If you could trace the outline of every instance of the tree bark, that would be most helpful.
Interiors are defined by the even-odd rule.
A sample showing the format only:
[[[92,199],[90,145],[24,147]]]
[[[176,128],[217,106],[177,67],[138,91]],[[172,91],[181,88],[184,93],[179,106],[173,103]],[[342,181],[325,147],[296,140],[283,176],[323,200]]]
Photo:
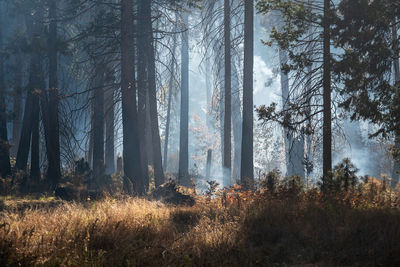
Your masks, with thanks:
[[[280,73],[280,78],[282,98],[282,106],[283,110],[287,110],[289,105],[289,79],[287,73],[282,69],[282,65],[287,64],[287,52],[280,49],[279,52],[279,59],[281,68]],[[283,131],[284,133],[285,156],[286,164],[286,176],[290,176],[294,175],[293,162],[292,152],[293,150],[293,136],[292,132],[287,128],[289,127],[284,127]]]
[[[207,104],[206,111],[206,118],[207,134],[210,135],[212,130],[211,117],[211,108],[212,94],[211,81],[210,77],[212,74],[211,70],[210,69],[210,63],[211,65],[209,58],[207,57],[205,61],[205,75],[206,95],[206,106]]]
[[[244,29],[244,66],[243,89],[243,115],[242,138],[241,165],[241,182],[245,183],[246,179],[254,180],[253,145],[253,85],[254,43],[254,34],[253,30],[254,24],[254,4],[253,0],[245,0],[244,5],[245,10]]]
[[[151,134],[148,135],[151,139],[151,145],[152,151],[148,152],[148,156],[152,155],[151,159],[154,169],[155,185],[156,187],[160,185],[164,182],[164,176],[162,164],[160,135],[159,131],[157,107],[156,82],[154,46],[153,39],[153,31],[151,9],[152,0],[142,0],[139,11],[143,20],[141,26],[144,30],[143,42],[143,47],[145,55],[147,68],[146,79],[146,88],[148,98],[149,124],[146,126],[150,126]],[[151,160],[149,156],[147,160]]]
[[[89,187],[96,190],[103,186],[102,176],[103,177],[105,169],[104,155],[105,137],[105,129],[104,108],[105,104],[104,95],[104,89],[106,66],[105,57],[102,53],[100,43],[105,41],[100,35],[96,35],[94,39],[94,54],[93,58],[94,76],[91,85],[92,93],[93,113],[92,118],[93,122],[92,126],[93,142],[93,153],[92,157],[93,165],[93,180]],[[100,0],[96,0],[97,3],[94,9],[94,15],[93,19],[97,22],[103,11],[103,7]]]
[[[31,135],[33,123],[32,116],[33,116],[32,107],[33,103],[32,98],[33,98],[31,90],[28,90],[27,97],[25,103],[24,114],[22,124],[21,134],[20,136],[18,149],[17,153],[16,164],[15,166],[16,170],[26,170],[27,164],[30,148],[31,139]]]
[[[144,186],[143,179],[140,149],[138,133],[137,108],[136,100],[135,73],[134,65],[135,59],[134,52],[134,35],[133,0],[121,0],[121,79],[122,101],[123,144],[123,150],[124,172],[125,176],[124,181],[124,187],[126,191],[130,192],[130,183],[133,184],[134,189],[139,195],[144,194],[145,190]]]
[[[212,149],[208,149],[207,154],[206,169],[206,173],[205,175],[206,181],[210,181],[211,176],[212,154]]]
[[[230,0],[224,0],[224,53],[225,73],[224,86],[225,88],[224,99],[224,159],[223,164],[224,178],[228,186],[231,182],[231,130],[232,126],[231,119],[231,90],[232,92],[231,83],[231,33],[230,26],[231,22],[230,15]]]
[[[399,58],[398,47],[399,49],[398,42],[397,27],[395,23],[392,27],[392,35],[393,49],[395,52],[394,58],[395,57],[393,64],[394,68],[394,76],[395,82],[396,84],[400,82],[400,75]],[[394,164],[392,174],[392,179],[391,184],[394,188],[400,180],[400,169],[399,158],[395,158],[394,160]],[[400,131],[395,131],[395,148],[399,150],[400,150]],[[397,93],[397,97],[399,97],[399,93]]]
[[[93,89],[93,120],[93,164],[94,182],[94,186],[101,186],[98,183],[100,178],[104,173],[104,86],[104,70],[102,62],[96,62],[96,68]]]
[[[145,131],[145,144],[147,156],[147,164],[153,168],[154,171],[154,161],[153,152],[152,133],[152,129],[151,127],[152,125],[150,113],[149,94],[148,80],[146,83],[147,85],[145,89],[146,89],[146,109],[145,114],[146,118]]]
[[[48,163],[47,177],[50,183],[50,186],[53,190],[57,185],[61,177],[60,141],[59,138],[60,134],[59,129],[59,109],[58,80],[57,76],[58,64],[57,55],[58,51],[57,44],[57,0],[51,0],[49,3],[49,19],[50,17],[49,33],[49,91],[48,95],[49,103],[46,116],[48,117],[48,123],[49,127],[47,133],[45,133],[48,137],[47,155]]]
[[[31,149],[31,158],[30,179],[33,183],[37,183],[40,179],[40,149],[39,140],[40,136],[39,131],[40,110],[39,103],[39,96],[36,91],[32,96],[33,101],[32,110],[33,115],[32,118],[32,126]],[[35,66],[35,67],[39,67],[38,64]],[[43,88],[38,87],[39,90]],[[36,89],[36,86],[32,88]]]
[[[148,120],[147,112],[148,108],[147,104],[147,60],[148,62],[146,51],[146,31],[145,20],[143,12],[143,5],[142,0],[140,0],[138,4],[138,29],[137,44],[138,54],[137,65],[138,73],[137,71],[138,87],[138,131],[140,144],[141,160],[143,177],[144,185],[147,190],[149,182],[149,175],[148,171],[149,159],[149,148],[147,145],[147,141],[148,137],[146,136],[147,124],[151,124]]]
[[[13,145],[10,152],[13,157],[16,157],[18,149],[19,143],[19,139],[21,132],[22,120],[21,122],[22,104],[22,63],[21,56],[20,52],[17,53],[15,63],[16,67],[15,74],[15,83],[13,95],[13,129],[12,131],[13,135],[12,140],[13,138]]]
[[[7,123],[6,104],[5,100],[6,92],[6,88],[4,80],[4,58],[3,53],[0,52],[0,177],[6,177],[11,173],[11,169],[9,157],[9,146],[7,128]],[[0,19],[0,51],[3,47],[2,24]]]
[[[179,169],[178,180],[181,185],[188,186],[190,185],[189,177],[188,164],[189,151],[188,150],[188,144],[189,106],[189,58],[188,19],[188,13],[184,11],[182,15],[183,21],[183,30],[182,34],[181,59],[181,97],[180,120],[180,135],[179,158]]]
[[[168,98],[167,117],[165,135],[163,162],[163,170],[167,172],[168,162],[168,153],[169,137],[170,129],[171,117],[171,113],[172,91],[173,91],[175,84],[174,80],[175,78],[175,64],[176,42],[176,38],[174,34],[173,39],[172,51],[171,60],[171,67],[170,65],[171,73],[169,84]]]
[[[330,61],[331,57],[330,52],[330,0],[324,0],[324,11],[323,34],[323,103],[324,107],[323,116],[323,178],[326,179],[329,177],[332,170],[332,145],[331,122],[331,70]]]
[[[219,58],[220,56],[219,55],[223,53],[223,47],[219,48],[221,49],[217,49],[215,54],[217,58],[216,59],[217,64],[218,68],[217,74],[219,91],[220,95],[219,103],[219,112],[220,140],[220,144],[221,144],[220,148],[222,167],[223,167],[225,153],[224,155],[224,135],[225,105],[225,96],[224,75],[224,71],[225,65],[223,61]]]
[[[234,157],[232,171],[232,178],[233,182],[239,181],[240,179],[241,152],[242,132],[242,124],[241,105],[240,94],[238,73],[235,65],[231,65],[233,66],[232,89],[233,87],[232,96],[232,124],[233,128],[234,146]]]
[[[115,173],[115,166],[114,131],[114,118],[115,114],[114,109],[114,88],[107,88],[105,92],[105,128],[106,132],[105,151],[105,168],[106,166],[105,173],[108,175]]]
[[[286,127],[284,127],[284,137],[286,160],[286,166],[287,170],[286,175],[289,176],[300,176],[304,178],[304,163],[303,165],[304,157],[304,138],[302,135],[295,137],[292,131]],[[290,98],[289,91],[289,79],[288,75],[282,68],[283,64],[287,64],[288,56],[286,51],[280,50],[279,53],[279,57],[281,68],[281,86],[282,94],[283,110],[287,110],[289,107]]]
[[[39,96],[44,87],[44,79],[42,65],[42,56],[40,50],[40,41],[43,36],[43,11],[39,8],[34,15],[28,14],[26,16],[26,22],[28,29],[32,31],[30,58],[28,94],[25,107],[23,123],[17,156],[16,169],[19,170],[25,170],[27,163],[30,147],[31,149],[31,162],[30,177],[32,181],[37,182],[40,178],[40,171],[39,158],[40,154],[39,147],[39,121],[40,117]]]
[[[149,95],[148,93],[149,98],[150,118],[151,124],[153,155],[155,182],[156,187],[164,183],[164,173],[162,164],[161,143],[159,129],[157,105],[156,78],[155,59],[153,37],[153,31],[151,21],[151,1],[146,0],[146,8],[148,16],[146,16],[149,27],[148,32],[148,46],[149,58],[148,62],[149,66]]]
[[[309,95],[307,102],[308,106],[306,110],[307,123],[306,130],[306,149],[307,147],[306,154],[306,174],[307,182],[308,184],[308,179],[311,175],[313,168],[313,163],[312,142],[312,128],[311,107],[311,89],[312,91],[311,84],[311,75],[312,67],[308,67],[307,74],[306,89]]]
[[[43,58],[40,45],[41,45],[40,40],[44,37],[43,12],[39,7],[33,18],[32,48],[31,55],[30,76],[29,80],[32,97],[32,114],[31,151],[31,163],[30,176],[31,182],[37,183],[40,179],[40,135],[39,131],[40,113],[40,97],[45,87],[42,58]]]

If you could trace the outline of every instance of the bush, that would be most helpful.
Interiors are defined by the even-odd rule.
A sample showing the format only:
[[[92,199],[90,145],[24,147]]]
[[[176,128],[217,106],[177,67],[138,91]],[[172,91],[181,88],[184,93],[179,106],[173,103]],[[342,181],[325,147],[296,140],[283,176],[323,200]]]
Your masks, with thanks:
[[[322,184],[320,184],[322,191],[327,192],[336,193],[345,191],[346,192],[350,190],[350,189],[354,190],[359,182],[359,177],[355,174],[359,171],[351,161],[349,158],[344,158],[341,162],[334,166],[333,171],[330,176],[322,178]]]
[[[269,172],[261,179],[260,179],[259,183],[262,188],[267,188],[269,192],[274,193],[279,182],[280,178],[280,174],[279,170],[276,169]]]

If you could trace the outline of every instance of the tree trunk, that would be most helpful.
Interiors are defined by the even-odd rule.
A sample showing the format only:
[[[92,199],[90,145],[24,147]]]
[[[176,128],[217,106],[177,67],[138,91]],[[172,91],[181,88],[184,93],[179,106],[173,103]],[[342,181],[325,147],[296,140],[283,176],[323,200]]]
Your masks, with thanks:
[[[146,50],[149,55],[148,60],[148,80],[148,87],[149,107],[150,111],[151,133],[153,153],[153,162],[155,182],[156,187],[164,183],[164,174],[162,164],[161,143],[160,139],[158,118],[157,105],[156,78],[155,59],[153,37],[153,33],[151,11],[151,1],[145,0],[145,14],[147,29],[147,46],[148,46]]]
[[[36,183],[40,180],[40,150],[39,141],[40,137],[39,132],[39,122],[40,116],[39,97],[36,92],[33,95],[33,100],[32,111],[33,115],[32,118],[32,122],[31,157],[31,161],[30,178],[31,182]],[[34,66],[38,68],[38,65]],[[39,89],[41,89],[40,86]],[[35,88],[37,87],[32,87]]]
[[[165,135],[163,162],[163,167],[164,171],[167,171],[168,163],[168,151],[169,135],[170,131],[171,115],[172,92],[175,86],[175,64],[176,42],[176,38],[174,34],[173,38],[173,42],[171,60],[171,65],[170,67],[171,71],[169,83],[168,99],[167,116]]]
[[[306,113],[307,120],[306,133],[306,148],[307,148],[305,160],[306,177],[307,178],[306,182],[308,182],[308,178],[310,177],[313,170],[313,165],[312,144],[312,128],[311,107],[311,89],[312,91],[311,84],[311,75],[312,67],[308,67],[307,74],[308,72],[306,84],[305,86],[309,96],[307,100],[308,108],[307,106]]]
[[[181,53],[181,97],[180,120],[180,135],[179,158],[179,169],[178,180],[181,185],[188,186],[190,185],[188,169],[188,145],[189,103],[189,59],[188,18],[188,13],[184,11],[182,15],[183,19],[183,25]]]
[[[231,35],[230,26],[231,22],[230,15],[230,0],[224,0],[224,40],[225,74],[224,85],[225,89],[224,98],[225,96],[224,107],[224,159],[223,164],[224,178],[228,186],[231,182],[231,127],[231,91],[231,40],[230,33]]]
[[[104,38],[96,34],[93,40],[95,52],[93,60],[94,76],[91,85],[92,92],[93,114],[92,118],[93,122],[92,126],[93,142],[93,154],[92,158],[93,162],[93,180],[89,187],[96,190],[103,186],[103,177],[105,169],[104,153],[105,139],[105,127],[104,108],[105,104],[104,95],[104,90],[106,67],[106,59],[101,50],[102,48],[101,43],[104,42]],[[101,0],[96,0],[97,3],[94,9],[94,21],[98,22],[99,18],[103,13],[103,6]]]
[[[18,149],[17,153],[16,164],[15,166],[16,170],[26,170],[27,164],[30,148],[32,128],[33,124],[32,122],[33,112],[32,108],[33,102],[32,98],[33,98],[31,90],[28,90],[27,97],[25,103],[24,114],[22,124],[21,134],[20,136]]]
[[[144,194],[145,190],[143,180],[141,158],[138,131],[136,96],[136,90],[134,77],[135,72],[134,67],[135,58],[134,53],[134,35],[133,0],[121,0],[121,79],[122,101],[123,144],[123,163],[125,177],[124,180],[124,189],[129,192],[131,183],[136,191],[139,195]]]
[[[87,160],[88,164],[91,169],[93,169],[93,118],[93,104],[92,102],[90,109],[91,107],[90,114],[90,128],[88,145]]]
[[[3,53],[0,53],[0,177],[6,177],[11,173],[11,169],[9,157],[9,146],[7,128],[7,124],[6,103],[5,99],[6,95],[6,88],[4,80],[4,58]],[[0,51],[3,47],[2,32],[2,24],[0,20]]]
[[[297,175],[304,178],[304,163],[303,165],[304,157],[304,139],[303,135],[297,136],[299,137],[294,137],[294,133],[286,127],[284,127],[284,137],[287,173],[285,174],[288,176],[293,176]],[[283,110],[287,110],[289,107],[290,98],[289,91],[289,79],[288,75],[282,68],[283,64],[287,64],[288,56],[286,51],[280,50],[279,53],[279,57],[281,68],[281,86],[282,94]]]
[[[220,141],[220,148],[222,167],[222,171],[223,169],[224,157],[225,156],[224,151],[224,125],[225,115],[224,117],[225,111],[225,97],[224,76],[224,70],[225,66],[224,61],[220,60],[219,55],[224,52],[216,50],[218,51],[215,54],[217,58],[216,59],[217,64],[218,68],[217,74],[219,91],[220,95],[219,104],[219,111]]]
[[[232,95],[232,118],[233,126],[234,148],[234,157],[232,171],[232,178],[233,182],[240,181],[240,172],[241,154],[242,126],[241,105],[240,94],[238,73],[235,65],[231,65],[233,66],[233,74],[232,85],[233,90]]]
[[[328,178],[332,170],[332,145],[331,122],[331,76],[330,57],[331,59],[330,50],[330,0],[324,0],[324,18],[323,41],[323,103],[324,107],[323,116],[323,178],[326,179]]]
[[[96,68],[94,81],[93,94],[93,121],[93,161],[94,185],[96,188],[100,186],[99,181],[100,177],[104,174],[104,86],[104,70],[102,62],[96,62]]]
[[[105,124],[106,134],[105,157],[105,168],[106,166],[105,173],[108,175],[115,173],[115,160],[114,137],[114,115],[115,117],[114,108],[114,87],[110,88],[107,88],[105,92]]]
[[[206,106],[207,104],[206,111],[206,118],[207,134],[210,135],[211,133],[212,128],[211,121],[211,108],[212,94],[211,81],[210,77],[212,74],[210,68],[210,63],[211,65],[209,58],[207,57],[205,61],[205,75],[206,95]]]
[[[152,125],[151,121],[150,110],[148,86],[148,82],[147,85],[145,89],[146,89],[146,110],[145,117],[146,115],[145,134],[145,144],[147,156],[147,164],[153,168],[154,171],[153,147],[152,138],[152,130],[151,125]]]
[[[212,149],[208,149],[207,154],[206,169],[206,173],[205,175],[206,181],[210,181],[211,176],[212,154]]]
[[[253,151],[253,71],[254,57],[253,53],[254,47],[254,34],[253,30],[254,24],[254,4],[253,0],[245,0],[244,6],[245,10],[244,29],[244,66],[243,89],[243,115],[242,138],[241,165],[241,182],[245,183],[246,179],[254,180]]]
[[[19,139],[21,132],[21,127],[22,123],[21,119],[22,107],[22,68],[21,70],[22,65],[21,54],[18,52],[15,63],[16,67],[15,78],[15,83],[13,95],[13,131],[12,129],[13,137],[13,145],[10,152],[13,157],[16,157],[18,149],[19,143]]]
[[[289,79],[287,73],[282,69],[282,65],[287,64],[287,52],[280,49],[279,52],[279,59],[281,68],[280,75],[281,88],[282,96],[282,106],[283,110],[287,110],[289,106]],[[287,128],[289,127],[284,127],[283,131],[284,133],[285,154],[286,164],[286,176],[290,176],[294,175],[294,169],[292,153],[293,151],[293,133]]]
[[[393,63],[394,67],[394,74],[395,84],[399,83],[400,79],[400,73],[398,47],[398,43],[397,28],[395,23],[392,27],[392,33],[393,49],[395,52],[395,58]],[[399,157],[394,159],[394,164],[392,174],[392,179],[391,184],[394,188],[400,180],[400,166],[399,161],[400,161]],[[395,131],[395,148],[399,150],[400,148],[400,135],[399,131]]]
[[[47,111],[48,121],[49,128],[46,134],[48,137],[49,143],[47,147],[47,152],[48,166],[47,177],[50,183],[50,188],[54,189],[57,185],[61,177],[60,142],[59,138],[60,134],[59,129],[59,107],[58,84],[57,72],[58,68],[57,53],[57,4],[56,0],[51,0],[49,3],[49,19],[50,17],[49,33],[49,103]]]
[[[161,147],[159,129],[158,121],[156,88],[155,65],[155,60],[153,38],[153,32],[151,10],[151,1],[147,0],[141,0],[140,5],[139,14],[141,14],[141,26],[143,29],[143,34],[141,47],[143,48],[144,57],[146,58],[145,64],[146,72],[144,76],[146,77],[146,86],[145,86],[148,105],[146,105],[148,114],[146,112],[147,119],[146,128],[150,132],[145,136],[150,138],[147,147],[152,149],[146,153],[148,162],[152,164],[154,169],[155,186],[161,185],[164,181],[164,175],[162,166]]]
[[[147,145],[147,138],[146,134],[147,124],[149,124],[147,113],[148,108],[147,103],[147,68],[146,64],[148,60],[146,57],[146,31],[145,20],[143,12],[143,7],[142,0],[140,0],[138,4],[138,35],[137,40],[138,56],[137,65],[138,70],[137,74],[138,82],[138,131],[140,144],[141,160],[143,177],[144,185],[147,191],[149,180],[149,175],[148,171],[149,159],[149,148]]]
[[[28,93],[25,108],[21,136],[17,155],[16,170],[25,170],[26,168],[30,146],[31,148],[31,165],[30,176],[31,180],[37,182],[40,178],[40,172],[39,157],[40,153],[39,148],[39,120],[40,118],[39,95],[42,91],[44,87],[44,80],[42,66],[42,56],[40,52],[40,45],[39,41],[42,37],[43,31],[43,11],[38,9],[32,19],[31,14],[26,14],[26,22],[28,30],[32,32],[31,47],[29,78]]]
[[[32,115],[31,148],[31,163],[30,176],[31,182],[37,183],[40,179],[40,136],[39,132],[40,112],[40,95],[43,91],[45,86],[44,83],[44,77],[42,60],[43,56],[40,49],[40,39],[43,38],[44,29],[43,20],[43,11],[39,8],[33,17],[32,48],[29,84],[30,82],[30,89],[32,96],[32,110],[31,108]]]

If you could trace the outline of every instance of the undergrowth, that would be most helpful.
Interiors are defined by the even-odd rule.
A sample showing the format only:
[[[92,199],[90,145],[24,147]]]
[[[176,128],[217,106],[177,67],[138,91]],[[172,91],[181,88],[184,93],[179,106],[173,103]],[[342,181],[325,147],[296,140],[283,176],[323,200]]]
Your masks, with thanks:
[[[342,188],[336,176],[332,178],[334,186],[323,193],[319,188],[306,188],[297,177],[280,178],[277,174],[269,173],[254,190],[246,190],[239,186],[212,192],[213,196],[194,196],[196,201],[194,206],[176,206],[139,198],[123,197],[78,203],[64,202],[48,208],[29,208],[23,211],[6,209],[0,213],[0,266],[22,265],[53,266],[269,266],[297,265],[322,266],[400,266],[400,227],[399,192],[388,185],[388,181],[369,178],[357,183],[345,181]]]

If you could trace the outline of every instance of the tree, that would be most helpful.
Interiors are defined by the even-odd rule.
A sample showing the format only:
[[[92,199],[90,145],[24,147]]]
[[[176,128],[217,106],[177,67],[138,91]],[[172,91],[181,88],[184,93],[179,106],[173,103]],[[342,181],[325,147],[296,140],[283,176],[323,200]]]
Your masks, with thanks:
[[[12,135],[13,145],[10,151],[11,155],[15,158],[18,150],[22,119],[22,92],[23,94],[22,82],[24,66],[22,59],[22,55],[21,48],[17,45],[14,57],[14,64],[12,69],[15,74],[14,78],[13,91],[13,122]],[[18,26],[18,30],[22,31],[21,22]]]
[[[340,74],[340,81],[344,86],[340,93],[345,97],[340,106],[349,112],[351,120],[368,120],[377,126],[377,130],[371,137],[380,136],[384,137],[395,136],[395,143],[399,132],[399,102],[398,68],[399,51],[396,25],[399,18],[400,2],[391,0],[369,1],[358,0],[354,1],[342,0],[339,6],[341,16],[336,19],[332,35],[337,47],[345,47],[344,51],[338,60],[334,72]],[[392,184],[395,184],[397,175],[393,174]],[[394,156],[398,154],[395,147]],[[394,173],[397,167],[395,163]],[[351,37],[357,35],[356,39]],[[394,83],[392,79],[394,73]]]
[[[330,31],[331,24],[330,13],[331,13],[330,6],[330,0],[324,0],[324,7],[323,34],[323,175],[324,179],[328,178],[332,170],[332,126],[331,122],[332,118],[331,109],[331,68]]]
[[[137,75],[138,97],[138,129],[140,145],[141,159],[143,178],[145,182],[145,187],[147,186],[149,179],[148,169],[149,161],[149,154],[151,149],[147,145],[147,135],[146,137],[147,124],[151,124],[148,120],[148,108],[147,71],[146,45],[146,38],[145,13],[144,15],[142,9],[143,4],[141,0],[138,3],[138,17],[137,21],[138,25],[137,32]]]
[[[92,127],[93,141],[93,163],[94,185],[96,187],[100,186],[100,179],[104,174],[104,169],[105,165],[104,158],[104,128],[105,122],[104,117],[105,101],[104,94],[105,72],[106,71],[105,64],[106,64],[104,56],[100,55],[101,51],[93,51],[93,57],[94,77],[91,86],[93,94],[92,98],[93,110],[92,118],[93,122]],[[95,23],[99,20],[104,13],[103,7],[99,0],[94,10],[94,17]],[[95,50],[100,50],[102,41],[100,33],[95,32]],[[96,23],[97,30],[100,30],[102,24]]]
[[[285,151],[286,171],[286,176],[291,176],[298,175],[304,178],[304,159],[305,161],[304,153],[300,153],[304,150],[304,132],[297,133],[288,127],[283,127]],[[291,99],[290,80],[289,74],[285,67],[288,63],[289,60],[288,51],[278,47],[280,70],[280,81],[282,97],[282,109],[286,110],[290,108]],[[282,18],[281,12],[272,11],[263,17],[261,24],[265,30],[270,32],[276,29],[281,31],[284,26],[284,22]]]
[[[227,182],[237,181],[240,180],[241,144],[242,127],[241,110],[241,103],[242,71],[237,71],[242,68],[243,22],[243,1],[229,1],[229,7],[225,9],[224,1],[207,1],[202,9],[202,39],[204,50],[204,58],[203,58],[207,97],[207,106],[206,123],[210,137],[213,131],[218,128],[221,140],[221,147],[222,168],[224,171],[224,148],[225,150],[224,139],[228,141],[228,138],[224,138],[224,135],[232,135],[233,130],[234,148],[234,156],[232,169],[226,177],[230,177]],[[221,57],[226,48],[230,50],[230,67],[224,68],[228,61],[225,61],[225,56]],[[229,10],[229,25],[230,31],[229,37],[224,31],[229,28],[225,26],[225,12]],[[231,93],[226,96],[232,100],[225,102],[225,85],[229,85],[229,80],[231,84]],[[231,118],[226,120],[225,117],[230,114],[225,114],[225,104],[230,103],[231,109]],[[225,121],[231,124],[231,133],[224,131]],[[225,46],[225,36],[230,38],[229,42],[230,46]],[[230,78],[225,76],[225,71],[228,76],[230,72]],[[214,112],[215,114],[215,119],[211,119]],[[212,81],[214,85],[212,89]]]
[[[394,54],[393,64],[394,68],[394,75],[395,87],[400,81],[400,75],[399,56],[398,37],[397,30],[396,19],[393,23],[392,30],[392,39]],[[392,173],[392,185],[393,187],[397,185],[397,184],[400,180],[400,166],[398,158],[395,158],[394,163],[394,165]],[[396,150],[400,150],[400,136],[398,132],[395,132],[395,146]]]
[[[231,82],[231,33],[230,26],[231,22],[230,15],[231,11],[230,6],[230,0],[224,0],[224,54],[225,62],[224,66],[225,74],[224,85],[225,89],[224,94],[224,139],[224,158],[223,156],[224,177],[229,183],[231,179],[231,128],[232,123],[231,114],[231,97],[232,93]]]
[[[3,23],[0,17],[0,176],[5,177],[11,173],[11,170],[9,156],[9,147],[7,129],[7,123],[6,104],[5,100],[6,92],[6,87],[4,81],[4,55],[2,50],[3,48],[3,38],[2,31]]]
[[[139,194],[143,194],[145,191],[142,170],[138,132],[137,110],[136,97],[136,90],[134,76],[134,65],[135,59],[133,47],[134,47],[134,35],[133,0],[121,0],[121,80],[122,102],[123,143],[123,149],[124,171],[125,175],[124,182],[124,189],[129,192],[130,188],[129,183],[133,184],[134,190]]]
[[[49,5],[49,18],[50,22],[49,27],[49,35],[48,39],[49,51],[49,87],[48,97],[46,91],[44,96],[46,103],[48,98],[48,107],[42,116],[48,120],[48,129],[45,133],[48,139],[47,150],[48,167],[47,176],[51,184],[51,188],[55,188],[61,177],[60,145],[59,116],[59,106],[58,83],[57,73],[58,67],[58,63],[57,56],[58,52],[57,41],[57,0],[50,0]]]
[[[40,115],[39,96],[44,88],[44,77],[42,63],[42,58],[43,58],[41,49],[43,40],[43,11],[40,5],[25,14],[25,22],[27,26],[27,31],[32,33],[30,40],[30,53],[29,74],[28,89],[21,133],[17,155],[16,166],[16,170],[26,170],[29,153],[30,150],[31,160],[30,177],[33,182],[38,182],[40,178],[39,151],[39,125]],[[27,184],[22,185],[27,187]]]
[[[245,0],[244,6],[245,10],[244,27],[244,65],[243,88],[243,111],[242,134],[241,166],[241,182],[244,183],[246,179],[254,180],[253,151],[253,67],[254,61],[253,57],[254,39],[253,27],[254,23],[253,19],[254,13],[254,5],[253,0]]]
[[[235,65],[233,63],[233,68],[232,90],[233,88],[232,95],[232,118],[233,126],[234,148],[234,156],[232,172],[232,177],[234,181],[239,180],[240,178],[241,153],[242,131],[242,122],[241,109],[240,88],[238,71]]]
[[[188,15],[187,11],[182,11],[182,28],[181,61],[181,97],[180,120],[180,133],[179,156],[179,168],[178,179],[179,183],[186,186],[190,185],[188,169],[188,159],[189,155],[188,146],[188,128],[189,120],[188,116],[189,110],[189,50]]]
[[[330,177],[332,168],[332,102],[331,95],[332,71],[331,34],[332,22],[334,13],[329,1],[299,1],[259,0],[257,7],[261,13],[267,14],[272,10],[278,10],[283,20],[282,29],[273,28],[271,32],[271,38],[279,47],[283,51],[288,51],[288,61],[281,66],[283,71],[293,75],[292,87],[287,104],[280,112],[276,112],[276,103],[267,108],[263,107],[258,109],[259,116],[267,120],[276,120],[292,132],[298,132],[301,140],[303,134],[311,135],[316,128],[311,126],[311,120],[323,113],[322,135],[323,153],[322,157],[323,167],[323,179]],[[308,150],[306,160],[309,160],[311,141],[307,140]],[[304,151],[304,144],[299,145],[300,151]],[[307,169],[310,170],[311,165],[307,162]]]
[[[171,58],[170,75],[168,93],[168,98],[167,117],[165,133],[164,149],[163,164],[163,168],[166,172],[168,165],[168,150],[170,131],[171,117],[171,113],[172,95],[175,85],[175,66],[176,62],[175,57],[177,42],[175,33],[172,38],[173,44],[172,43]],[[175,27],[175,32],[176,30],[176,25]]]
[[[105,155],[105,164],[106,168],[105,171],[107,175],[113,174],[115,171],[115,156],[114,133],[115,127],[114,119],[115,121],[114,102],[115,102],[114,93],[115,90],[113,86],[110,88],[106,88],[105,95],[105,125],[106,134]]]
[[[151,11],[151,5],[152,1],[146,0],[142,0],[139,12],[143,16],[144,22],[143,26],[145,30],[145,41],[146,49],[145,47],[147,70],[147,90],[149,105],[150,118],[152,145],[153,153],[155,184],[157,186],[161,185],[164,181],[164,175],[162,166],[161,147],[158,120],[157,103],[156,80],[155,58],[154,53],[153,35],[153,31]]]

